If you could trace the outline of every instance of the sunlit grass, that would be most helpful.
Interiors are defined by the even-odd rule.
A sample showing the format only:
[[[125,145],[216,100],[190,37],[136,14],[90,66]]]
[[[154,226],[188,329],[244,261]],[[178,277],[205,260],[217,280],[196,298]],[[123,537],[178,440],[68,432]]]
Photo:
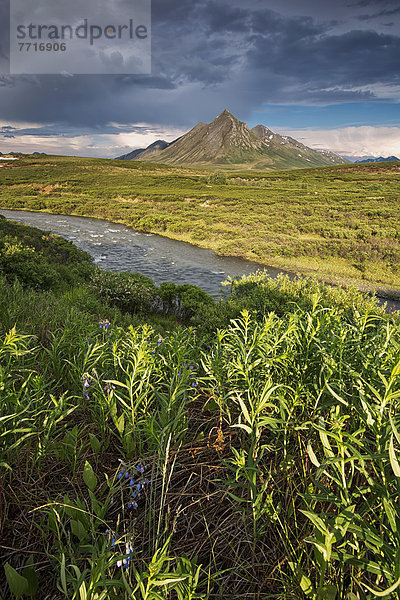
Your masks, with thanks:
[[[125,224],[139,230],[150,231],[212,249],[222,254],[241,256],[268,265],[315,275],[327,281],[346,279],[374,288],[399,287],[400,281],[399,212],[400,172],[397,164],[371,165],[350,165],[282,172],[227,172],[226,184],[210,183],[210,172],[205,169],[183,168],[132,162],[64,157],[26,157],[0,172],[0,206],[4,208],[21,208],[59,213],[98,217]]]

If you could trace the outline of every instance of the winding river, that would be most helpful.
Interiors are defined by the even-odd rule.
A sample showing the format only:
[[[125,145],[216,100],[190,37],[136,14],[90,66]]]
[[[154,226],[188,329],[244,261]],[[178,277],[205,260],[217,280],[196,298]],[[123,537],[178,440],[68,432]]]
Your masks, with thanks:
[[[6,217],[59,235],[71,241],[78,247],[92,255],[96,264],[105,269],[117,272],[139,272],[149,277],[158,284],[168,281],[180,284],[187,283],[199,286],[215,298],[224,293],[221,283],[229,277],[247,275],[261,269],[275,278],[281,270],[236,257],[219,256],[213,251],[197,247],[189,243],[177,241],[155,234],[148,234],[136,231],[123,225],[93,218],[59,215],[41,212],[0,209],[0,213]],[[400,302],[389,300],[388,307],[400,311]],[[287,273],[291,278],[296,277],[291,273]]]
[[[96,264],[105,269],[117,272],[138,272],[149,277],[158,284],[162,282],[188,283],[199,286],[214,297],[218,297],[224,290],[220,283],[230,277],[253,273],[260,269],[265,269],[273,277],[282,271],[272,268],[267,268],[263,265],[236,257],[219,256],[213,251],[196,247],[189,243],[177,241],[155,234],[148,234],[136,231],[123,225],[93,218],[59,215],[40,212],[1,209],[0,213],[6,217],[59,235],[71,241],[78,247],[92,255]]]

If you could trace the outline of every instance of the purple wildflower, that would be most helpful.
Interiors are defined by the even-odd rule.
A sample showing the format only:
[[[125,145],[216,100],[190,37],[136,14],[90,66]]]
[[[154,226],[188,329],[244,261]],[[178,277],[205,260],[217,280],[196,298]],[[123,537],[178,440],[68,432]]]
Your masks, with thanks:
[[[104,319],[100,321],[99,324],[100,329],[108,330],[111,324],[107,319]]]

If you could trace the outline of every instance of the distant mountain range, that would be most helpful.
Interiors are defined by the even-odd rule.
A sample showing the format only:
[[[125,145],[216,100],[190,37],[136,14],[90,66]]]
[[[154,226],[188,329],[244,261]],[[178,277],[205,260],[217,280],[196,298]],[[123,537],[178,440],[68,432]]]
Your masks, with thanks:
[[[399,161],[400,159],[394,156],[391,156],[386,158],[382,157],[376,158],[377,157],[364,158],[360,160],[355,161],[356,164],[365,163],[371,163],[386,162]]]
[[[176,165],[187,164],[231,166],[259,169],[288,169],[343,164],[351,162],[332,152],[314,150],[288,136],[282,136],[275,133],[263,125],[258,125],[251,129],[226,110],[210,123],[199,123],[187,133],[170,143],[163,140],[158,140],[146,148],[134,150],[118,158],[118,160],[135,160]]]
[[[23,155],[23,153],[21,152],[15,152],[11,151],[13,152],[9,152],[6,154],[13,155]],[[38,151],[34,152],[33,151],[32,155],[47,155],[46,153],[42,152],[36,152]],[[1,153],[0,151],[0,155],[3,155],[2,151]]]

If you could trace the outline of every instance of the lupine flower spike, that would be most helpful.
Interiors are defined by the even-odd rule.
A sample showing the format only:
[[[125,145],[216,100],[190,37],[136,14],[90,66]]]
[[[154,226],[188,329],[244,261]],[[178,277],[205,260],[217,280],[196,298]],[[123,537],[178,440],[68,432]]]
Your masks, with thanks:
[[[108,393],[112,393],[110,392],[115,389],[115,386],[113,385],[106,384],[103,389],[105,393],[110,394]]]
[[[141,498],[142,493],[144,490],[145,486],[149,484],[150,480],[147,478],[141,478],[139,481],[135,480],[135,474],[131,474],[126,466],[122,463],[120,468],[117,474],[118,480],[129,480],[128,487],[130,498],[126,505],[128,509],[132,508],[136,510],[138,507],[138,502]],[[138,475],[143,475],[148,466],[141,463],[136,464],[136,471]]]

